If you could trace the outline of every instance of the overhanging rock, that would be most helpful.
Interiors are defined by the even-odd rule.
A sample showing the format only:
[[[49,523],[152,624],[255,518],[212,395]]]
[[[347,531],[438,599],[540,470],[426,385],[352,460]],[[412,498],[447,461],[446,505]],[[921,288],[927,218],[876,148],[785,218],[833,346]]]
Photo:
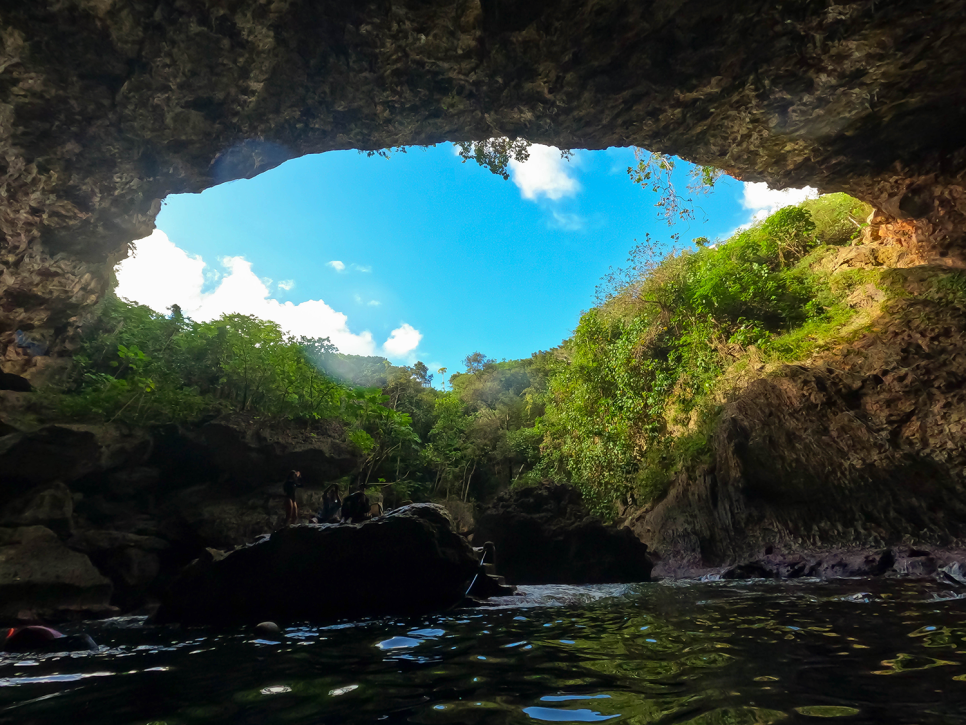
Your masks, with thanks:
[[[151,232],[163,197],[257,174],[295,156],[335,149],[369,149],[509,135],[570,148],[638,145],[720,167],[748,180],[852,192],[895,216],[917,219],[919,238],[945,259],[960,254],[966,206],[962,175],[966,166],[966,15],[959,0],[858,0],[851,2],[713,0],[589,1],[434,0],[348,3],[331,0],[237,0],[231,3],[128,0],[33,1],[7,4],[0,12],[0,351],[4,372],[24,374],[33,363],[13,345],[15,330],[27,330],[54,355],[67,354],[78,316],[108,288],[111,266],[127,253],[128,243]]]

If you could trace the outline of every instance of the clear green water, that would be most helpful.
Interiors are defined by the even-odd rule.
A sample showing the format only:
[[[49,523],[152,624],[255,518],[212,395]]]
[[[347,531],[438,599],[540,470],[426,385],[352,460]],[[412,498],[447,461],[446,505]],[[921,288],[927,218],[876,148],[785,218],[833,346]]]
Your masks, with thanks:
[[[294,628],[281,643],[256,639],[249,630],[223,631],[146,626],[139,620],[115,620],[87,627],[102,651],[85,655],[3,656],[0,660],[0,723],[200,724],[205,723],[520,723],[563,722],[747,724],[752,723],[957,723],[966,723],[966,600],[953,588],[926,581],[849,580],[836,582],[752,583],[677,583],[600,587],[530,587],[514,605],[407,620],[373,620],[326,627]]]

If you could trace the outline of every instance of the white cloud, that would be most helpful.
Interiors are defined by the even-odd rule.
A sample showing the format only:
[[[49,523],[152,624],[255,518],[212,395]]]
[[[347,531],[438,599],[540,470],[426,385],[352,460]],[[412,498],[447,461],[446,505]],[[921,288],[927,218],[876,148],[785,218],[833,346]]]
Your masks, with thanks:
[[[810,198],[815,198],[820,195],[816,189],[809,187],[798,189],[791,189],[777,190],[769,188],[765,182],[745,182],[743,190],[742,207],[751,212],[747,221],[720,238],[725,240],[750,227],[755,223],[763,220],[775,212],[787,206],[796,205]]]
[[[520,188],[522,197],[526,199],[535,200],[542,195],[551,200],[557,200],[566,196],[574,196],[580,189],[580,184],[569,173],[569,162],[561,157],[557,147],[535,144],[530,147],[528,160],[522,163],[511,159],[509,164],[512,181]]]
[[[404,323],[398,328],[392,330],[389,337],[384,344],[383,348],[387,355],[397,357],[404,357],[415,350],[418,346],[423,336],[419,331],[408,324]]]
[[[768,187],[766,183],[744,183],[742,206],[752,212],[752,222],[763,219],[782,208],[788,206],[796,205],[807,199],[818,197],[818,191],[813,188],[775,190]]]
[[[335,271],[341,272],[345,270],[345,264],[339,260],[328,261],[327,266],[332,267]]]
[[[291,291],[295,286],[295,280],[283,280],[279,281],[277,285],[280,290],[285,291]]]
[[[365,273],[369,273],[373,270],[371,266],[364,266],[356,264],[351,264],[353,270],[360,272]]]
[[[206,265],[201,257],[190,255],[178,247],[159,229],[137,244],[137,256],[121,261],[116,270],[118,280],[117,295],[134,300],[163,313],[171,304],[179,304],[187,315],[199,321],[208,321],[228,313],[249,314],[276,322],[285,330],[297,336],[329,337],[342,352],[365,355],[375,354],[376,346],[370,332],[353,333],[348,327],[346,315],[336,311],[321,300],[308,300],[297,305],[271,298],[268,286],[253,273],[250,262],[241,257],[226,257],[220,260],[225,271],[212,291],[202,292],[206,276]],[[416,329],[404,324],[387,341],[402,350],[405,342],[414,339],[417,345],[422,336]]]
[[[377,300],[371,300],[366,304],[369,306],[380,306],[381,302]]]
[[[136,242],[136,254],[122,261],[116,268],[118,281],[116,292],[118,296],[136,300],[162,313],[172,304],[179,304],[185,311],[197,309],[201,304],[203,295],[201,291],[206,279],[210,282],[217,282],[219,277],[211,274],[201,256],[191,256],[171,242],[163,232],[157,230],[150,236]]]
[[[584,228],[585,224],[585,220],[581,215],[552,211],[553,220],[550,224],[551,227],[569,231],[578,231]]]

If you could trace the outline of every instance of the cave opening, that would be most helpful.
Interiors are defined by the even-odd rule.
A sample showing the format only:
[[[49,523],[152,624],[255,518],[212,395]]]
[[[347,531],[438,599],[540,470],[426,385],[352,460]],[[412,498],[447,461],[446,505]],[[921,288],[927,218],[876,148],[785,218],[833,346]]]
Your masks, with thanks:
[[[655,193],[635,186],[626,173],[637,161],[632,150],[576,151],[568,161],[554,147],[532,146],[527,161],[510,163],[507,181],[472,163],[462,164],[455,146],[445,144],[432,148],[414,148],[387,159],[349,151],[305,156],[249,179],[218,185],[200,194],[170,196],[161,208],[153,235],[134,242],[132,255],[116,268],[118,296],[164,312],[176,303],[189,318],[205,321],[226,313],[241,312],[276,321],[296,337],[329,338],[343,353],[386,356],[396,365],[423,360],[433,370],[460,371],[464,357],[478,350],[494,359],[515,359],[555,347],[573,332],[581,311],[594,305],[594,291],[609,268],[621,267],[636,239],[653,235],[663,255],[673,248],[692,248],[695,237],[721,241],[755,219],[814,194],[812,189],[777,192],[724,177],[712,188],[691,194],[691,218],[662,218]],[[680,162],[673,181],[684,190],[689,166]]]
[[[27,558],[75,561],[86,577],[58,590],[57,567],[35,569],[39,587],[64,592],[50,611],[110,611],[112,588],[126,608],[155,595],[190,553],[248,543],[278,523],[279,478],[303,469],[313,481],[395,486],[387,500],[442,499],[464,534],[472,528],[473,504],[526,483],[562,504],[576,494],[543,483],[573,481],[586,505],[572,518],[612,517],[653,549],[668,575],[696,574],[711,563],[770,576],[847,571],[878,575],[925,552],[960,586],[964,560],[936,549],[966,536],[962,421],[966,416],[966,137],[963,133],[966,27],[961,0],[750,3],[700,0],[531,3],[522,11],[501,0],[342,3],[283,0],[181,1],[51,0],[0,11],[0,433],[4,542]],[[629,147],[648,149],[726,173],[696,221],[657,231],[653,202],[625,178]],[[532,166],[510,167],[508,182],[460,161],[447,145],[503,138],[578,150],[568,162],[534,147],[533,160],[558,169],[548,181]],[[391,358],[364,379],[336,385],[305,360],[336,354],[321,338],[346,351]],[[744,183],[822,191],[718,245],[760,211]],[[116,304],[113,271],[136,239],[139,255],[121,264],[119,293],[154,307]],[[387,160],[361,157],[353,150],[412,149]],[[574,331],[565,350],[523,359]],[[660,258],[673,232],[689,253]],[[590,297],[601,276],[611,285],[601,305]],[[11,616],[20,616],[19,599],[0,597]]]

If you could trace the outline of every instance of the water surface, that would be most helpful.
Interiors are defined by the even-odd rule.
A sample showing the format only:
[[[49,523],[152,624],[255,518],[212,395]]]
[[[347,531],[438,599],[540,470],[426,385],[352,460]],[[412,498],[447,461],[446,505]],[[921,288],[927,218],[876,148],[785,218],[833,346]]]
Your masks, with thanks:
[[[497,608],[460,611],[416,619],[387,619],[291,628],[280,641],[259,639],[249,630],[187,629],[149,626],[139,619],[117,619],[85,626],[101,647],[98,653],[42,656],[0,655],[0,724],[73,723],[193,725],[203,723],[691,723],[709,725],[838,721],[844,723],[966,723],[966,610],[961,592],[931,581],[879,580],[774,583],[681,582],[625,586],[525,587],[521,598],[500,600]]]

